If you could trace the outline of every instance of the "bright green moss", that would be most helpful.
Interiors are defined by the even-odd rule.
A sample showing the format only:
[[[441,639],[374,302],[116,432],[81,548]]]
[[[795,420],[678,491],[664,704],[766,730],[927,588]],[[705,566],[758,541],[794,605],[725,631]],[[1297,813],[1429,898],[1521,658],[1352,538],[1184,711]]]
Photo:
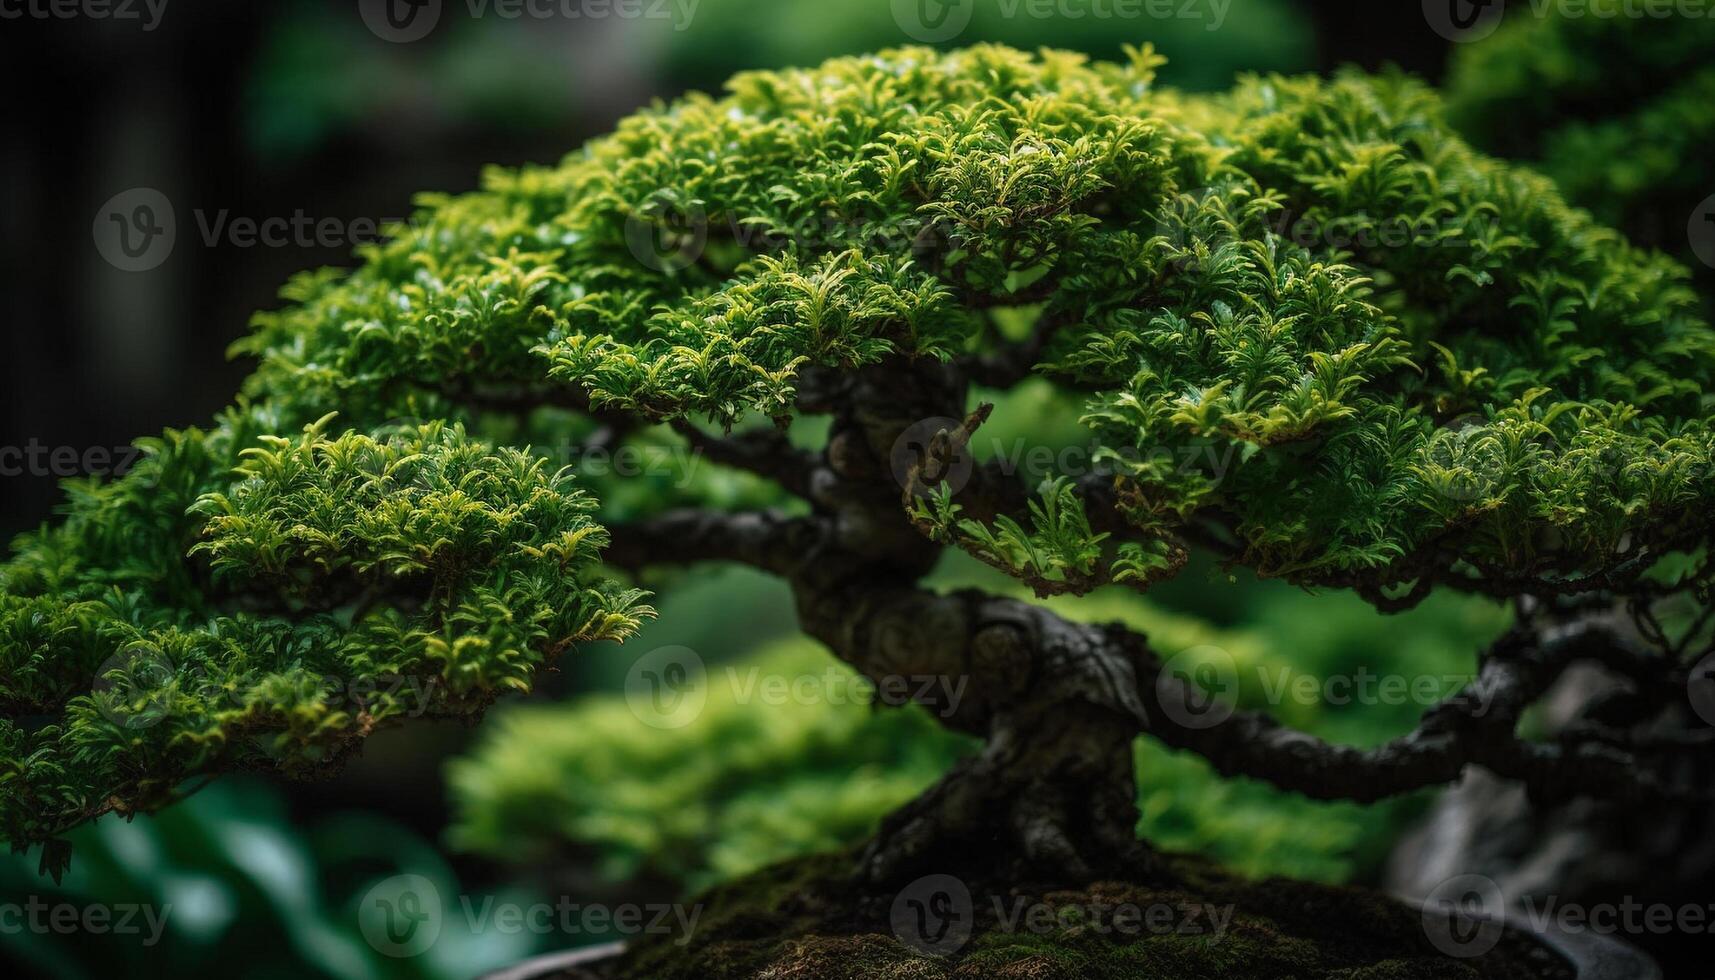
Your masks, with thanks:
[[[758,976],[828,980],[1220,980],[1237,977],[1273,980],[1320,977],[1360,980],[1529,980],[1570,978],[1570,970],[1530,942],[1510,939],[1478,958],[1452,959],[1437,953],[1424,938],[1421,914],[1372,893],[1277,880],[1259,883],[1231,879],[1191,859],[1171,858],[1153,882],[1102,881],[1081,888],[972,887],[971,905],[959,911],[971,930],[968,941],[937,948],[938,955],[926,955],[906,944],[914,932],[909,919],[893,923],[887,902],[865,902],[846,874],[849,857],[834,854],[775,865],[698,897],[701,925],[688,943],[678,936],[634,943],[613,969],[615,977],[660,980],[724,980]]]

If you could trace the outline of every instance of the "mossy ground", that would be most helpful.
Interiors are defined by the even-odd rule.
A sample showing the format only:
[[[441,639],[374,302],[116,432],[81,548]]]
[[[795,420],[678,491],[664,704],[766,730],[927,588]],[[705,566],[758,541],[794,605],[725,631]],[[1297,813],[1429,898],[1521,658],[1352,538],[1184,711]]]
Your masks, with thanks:
[[[950,978],[1038,980],[1309,980],[1572,980],[1571,968],[1524,937],[1510,935],[1485,956],[1459,960],[1443,956],[1428,943],[1421,914],[1370,892],[1277,879],[1255,882],[1233,877],[1197,859],[1169,857],[1155,882],[1108,881],[1068,887],[1019,883],[971,887],[976,924],[968,942],[948,955],[925,955],[898,939],[889,921],[896,892],[864,889],[848,877],[852,855],[834,854],[780,864],[701,895],[702,917],[690,942],[642,941],[600,975],[613,980],[946,980]],[[1122,934],[1091,919],[1089,909],[1180,909],[1167,920]],[[1053,909],[1045,929],[1009,928],[1006,920],[1021,903]],[[1206,915],[1193,919],[1181,911],[1193,907],[1231,916],[1217,932]]]

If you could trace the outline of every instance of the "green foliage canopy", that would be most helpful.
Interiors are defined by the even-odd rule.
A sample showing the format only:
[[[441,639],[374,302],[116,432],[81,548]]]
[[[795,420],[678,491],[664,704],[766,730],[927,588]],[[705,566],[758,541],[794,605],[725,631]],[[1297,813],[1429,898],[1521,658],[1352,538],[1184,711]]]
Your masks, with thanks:
[[[728,424],[749,412],[787,415],[804,365],[859,366],[893,355],[950,357],[985,342],[989,308],[1038,300],[1056,332],[1043,372],[1093,394],[1087,420],[1131,490],[1126,513],[1142,529],[1166,528],[1203,506],[1233,511],[1248,562],[1271,574],[1411,576],[1417,562],[1470,561],[1501,576],[1603,570],[1621,549],[1680,543],[1702,529],[1711,441],[1704,409],[1714,347],[1679,268],[1569,209],[1546,181],[1476,155],[1441,125],[1433,95],[1401,79],[1253,79],[1226,95],[1192,99],[1153,89],[1154,56],[1091,66],[1080,56],[980,47],[944,56],[913,48],[798,71],[740,74],[723,100],[698,96],[635,116],[558,167],[489,174],[483,193],[425,201],[430,210],[349,276],[306,276],[238,349],[263,361],[249,393],[257,402],[392,415],[456,410],[406,393],[540,388],[545,375],[598,408],[668,418],[697,413]],[[1238,448],[1244,463],[1228,474],[1162,474],[1149,453],[1196,443]],[[638,227],[679,249],[638,261]],[[742,246],[776,242],[772,255]]]

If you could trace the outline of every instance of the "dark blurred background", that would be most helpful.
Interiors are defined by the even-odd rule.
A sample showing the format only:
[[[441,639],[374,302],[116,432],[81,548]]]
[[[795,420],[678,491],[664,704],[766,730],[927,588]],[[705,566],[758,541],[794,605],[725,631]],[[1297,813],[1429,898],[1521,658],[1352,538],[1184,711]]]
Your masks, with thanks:
[[[0,78],[9,94],[0,129],[0,447],[72,447],[81,462],[0,477],[0,540],[50,519],[60,477],[83,475],[85,449],[124,447],[140,434],[204,423],[227,403],[249,367],[223,353],[293,271],[345,262],[378,222],[410,215],[413,193],[474,189],[483,166],[555,161],[639,106],[692,89],[716,90],[733,70],[797,64],[909,42],[883,0],[698,0],[688,18],[475,16],[465,0],[449,0],[425,38],[399,43],[368,27],[361,2],[169,0],[155,13],[140,1],[115,0],[136,18],[0,17]],[[179,951],[141,961],[139,975],[179,968],[241,970],[247,975],[465,976],[532,951],[528,942],[495,936],[408,964],[379,961],[354,937],[345,906],[378,860],[390,867],[434,868],[472,891],[520,889],[510,871],[435,844],[450,818],[442,764],[472,738],[466,729],[416,729],[380,735],[342,777],[287,789],[261,778],[223,784],[153,821],[106,821],[83,839],[67,893],[152,896],[181,908]],[[1122,43],[1150,40],[1170,59],[1163,83],[1196,89],[1223,88],[1238,71],[1329,71],[1349,63],[1376,70],[1390,64],[1438,81],[1453,46],[1411,1],[1234,0],[1220,29],[1185,21],[1011,21],[979,14],[958,40],[1057,45],[1115,58]],[[716,660],[790,631],[790,613],[777,590],[734,573],[701,578],[670,600],[682,610],[650,642],[689,642]],[[168,202],[177,230],[170,254],[150,256],[142,272],[117,267],[104,217],[134,210],[138,189],[154,189]],[[89,969],[89,952],[7,936],[0,966],[73,977]],[[599,651],[550,683],[545,697],[603,685],[625,667],[612,651]],[[22,860],[0,869],[0,896],[42,891]],[[705,626],[715,601],[744,623],[743,638]],[[274,221],[284,240],[245,242],[245,222]]]

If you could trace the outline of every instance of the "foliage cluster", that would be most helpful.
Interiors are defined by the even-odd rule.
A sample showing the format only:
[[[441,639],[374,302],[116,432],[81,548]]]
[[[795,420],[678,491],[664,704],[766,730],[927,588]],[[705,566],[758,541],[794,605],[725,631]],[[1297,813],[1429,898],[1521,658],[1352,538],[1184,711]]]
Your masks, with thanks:
[[[293,439],[258,432],[253,417],[234,411],[213,431],[187,430],[144,443],[148,457],[125,478],[108,484],[72,484],[67,521],[21,539],[15,559],[0,570],[0,699],[8,713],[0,728],[0,817],[6,839],[20,843],[50,837],[99,814],[153,809],[174,798],[187,778],[219,769],[272,768],[307,775],[335,761],[377,726],[406,717],[477,715],[500,694],[528,689],[535,674],[574,641],[624,638],[647,610],[636,591],[617,589],[590,576],[605,533],[591,518],[594,501],[537,457],[472,441],[460,427],[432,423],[368,435],[327,436],[324,418]],[[51,847],[43,862],[52,869],[64,856]]]

